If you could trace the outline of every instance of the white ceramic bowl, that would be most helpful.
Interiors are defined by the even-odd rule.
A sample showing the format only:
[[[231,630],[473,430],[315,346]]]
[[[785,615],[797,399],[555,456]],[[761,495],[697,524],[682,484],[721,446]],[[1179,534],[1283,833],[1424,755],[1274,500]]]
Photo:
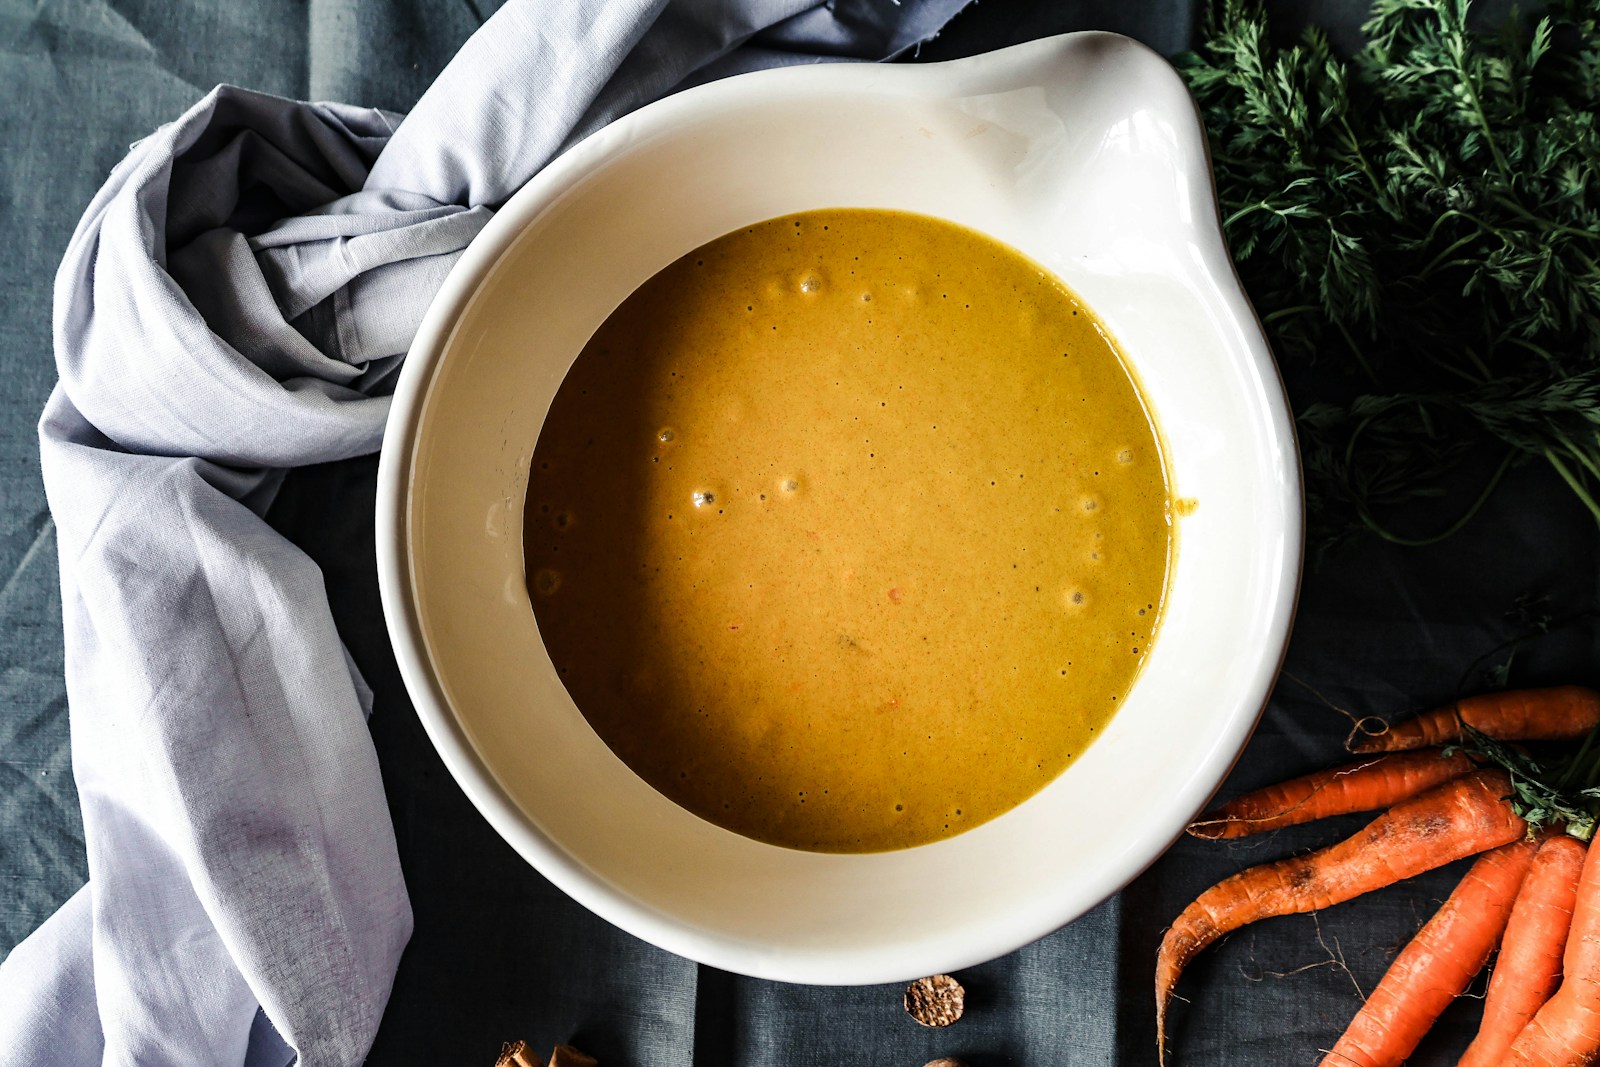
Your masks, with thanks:
[[[383,602],[400,667],[421,719],[451,772],[490,823],[547,878],[614,924],[671,951],[724,969],[777,980],[837,984],[897,981],[990,960],[1058,928],[1119,890],[1170,844],[1227,774],[1259,717],[1288,638],[1302,549],[1301,496],[1292,425],[1274,363],[1220,240],[1202,133],[1182,82],[1159,56],[1120,36],[1082,32],[937,66],[829,64],[756,73],[686,91],[619,120],[562,155],[510,200],[462,257],[430,309],[404,367],[382,455],[376,528]],[[581,717],[543,650],[525,587],[520,523],[531,452],[555,390],[592,332],[633,289],[682,254],[741,225],[799,210],[841,206],[897,208],[944,217],[999,238],[1053,271],[1100,313],[1136,366],[1167,442],[1176,493],[1197,503],[1182,522],[1165,618],[1142,676],[1108,730],[1060,778],[1015,810],[952,839],[900,852],[858,855],[813,854],[760,844],[702,821],[655,792],[616,758]]]

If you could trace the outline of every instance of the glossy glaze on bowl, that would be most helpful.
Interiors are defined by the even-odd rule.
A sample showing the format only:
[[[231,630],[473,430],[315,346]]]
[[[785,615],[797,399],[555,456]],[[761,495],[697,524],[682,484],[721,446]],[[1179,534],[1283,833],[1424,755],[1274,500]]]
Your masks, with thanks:
[[[868,984],[948,970],[1001,955],[1079,916],[1132,879],[1171,842],[1225,776],[1258,718],[1287,641],[1301,553],[1300,492],[1292,429],[1276,369],[1219,237],[1202,138],[1191,102],[1173,71],[1148,49],[1114,35],[1090,33],[1047,39],[978,58],[930,66],[829,65],[760,72],[678,94],[619,121],[567,152],[512,199],[463,257],[433,304],[407,360],[382,457],[378,519],[380,582],[398,660],[420,716],[451,772],[498,831],[546,876],[603,917],[657,945],[727,970],[788,981]],[[521,521],[529,458],[551,396],[589,335],[632,290],[682,253],[741,225],[799,210],[841,206],[900,208],[948,218],[1006,241],[1057,274],[1104,318],[1135,366],[1166,437],[1177,494],[1195,505],[1182,520],[1166,619],[1145,672],[1103,738],[1048,788],[1010,813],[958,837],[907,851],[870,855],[819,855],[766,846],[705,823],[656,794],[607,750],[570,701],[539,642],[522,574]]]

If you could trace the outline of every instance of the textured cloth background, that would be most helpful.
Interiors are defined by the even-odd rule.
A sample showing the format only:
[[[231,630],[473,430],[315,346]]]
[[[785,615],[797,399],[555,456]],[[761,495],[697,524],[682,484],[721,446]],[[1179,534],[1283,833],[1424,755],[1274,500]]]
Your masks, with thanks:
[[[373,695],[370,727],[416,925],[368,1063],[491,1063],[504,1039],[571,1040],[616,1065],[920,1064],[937,1055],[959,1055],[973,1064],[1151,1064],[1150,968],[1159,931],[1195,892],[1243,866],[1328,841],[1344,827],[1300,829],[1230,846],[1184,840],[1128,890],[1078,923],[1002,960],[964,972],[970,1014],[948,1032],[923,1031],[900,1015],[897,988],[815,989],[753,981],[698,967],[621,934],[555,892],[489,831],[441,768],[406,701],[381,627],[372,560],[373,460],[356,459],[293,471],[266,517],[310,558],[328,591],[332,620]],[[129,144],[191,108],[218,81],[291,97],[407,112],[494,4],[398,0],[65,0],[40,4],[0,0],[0,232],[7,255],[7,299],[0,303],[0,732],[0,952],[21,940],[85,883],[84,841],[69,761],[55,531],[44,505],[34,424],[57,377],[50,344],[50,281],[78,218]],[[1595,530],[1552,478],[1530,468],[1462,538],[1422,552],[1366,543],[1309,573],[1287,671],[1260,730],[1224,791],[1234,792],[1335,760],[1349,722],[1338,710],[1393,712],[1482,685],[1479,669],[1506,661],[1505,640],[1531,634],[1510,662],[1513,682],[1595,681]],[[1182,1064],[1315,1064],[1403,942],[1452,886],[1458,867],[1320,914],[1258,924],[1211,951],[1186,976],[1176,1034]],[[918,54],[924,60],[967,54],[1070,28],[1118,28],[1172,54],[1193,32],[1190,4],[981,0]],[[717,69],[792,59],[818,29],[797,19],[763,34]],[[1412,1064],[1449,1065],[1469,1037],[1475,1004],[1453,1006]],[[677,22],[640,68],[658,78],[697,49],[691,25]],[[1351,31],[1365,5],[1353,0],[1277,5]],[[64,1019],[60,1032],[84,1040],[58,1049],[63,1062],[93,1063],[97,1019]],[[1296,401],[1312,398],[1319,384],[1289,367]],[[81,943],[69,926],[41,952]],[[26,1062],[1,1046],[0,1063]]]

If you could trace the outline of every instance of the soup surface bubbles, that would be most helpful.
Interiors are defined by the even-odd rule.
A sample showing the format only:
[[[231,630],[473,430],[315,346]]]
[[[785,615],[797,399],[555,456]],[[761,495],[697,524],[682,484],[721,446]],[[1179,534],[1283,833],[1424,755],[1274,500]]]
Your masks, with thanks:
[[[1014,249],[958,225],[904,212],[842,208],[786,216],[733,232],[682,257],[641,286],[593,335],[559,390],[533,453],[523,542],[531,598],[542,638],[574,702],[614,753],[660,792],[701,817],[755,839],[810,851],[857,852],[906,848],[956,834],[1006,812],[1050,782],[1094,740],[1129,692],[1155,636],[1173,551],[1173,507],[1159,437],[1136,383],[1107,330],[1070,289]]]

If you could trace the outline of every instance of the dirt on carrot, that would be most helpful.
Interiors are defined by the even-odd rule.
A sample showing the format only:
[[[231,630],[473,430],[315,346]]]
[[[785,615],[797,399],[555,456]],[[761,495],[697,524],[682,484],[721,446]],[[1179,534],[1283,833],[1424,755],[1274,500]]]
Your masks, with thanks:
[[[1474,763],[1463,753],[1444,754],[1442,749],[1431,748],[1410,752],[1399,752],[1372,757],[1344,766],[1323,770],[1247,793],[1209,811],[1186,829],[1191,835],[1208,839],[1233,839],[1342,814],[1379,810],[1472,770]]]
[[[1317,852],[1255,867],[1232,877],[1202,893],[1168,928],[1158,951],[1155,981],[1158,1057],[1165,1064],[1167,1015],[1178,978],[1192,958],[1226,933],[1265,917],[1318,910],[1464,857],[1512,843],[1527,834],[1527,825],[1505,802],[1511,783],[1503,770],[1484,769],[1450,780],[1392,807],[1351,838]]]
[[[1563,686],[1501,692],[1470,697],[1423,713],[1353,742],[1349,747],[1352,752],[1363,755],[1461,743],[1463,739],[1462,723],[1497,741],[1579,739],[1600,724],[1600,693],[1582,686]]]
[[[1474,864],[1444,904],[1399,955],[1330,1053],[1322,1060],[1322,1067],[1399,1067],[1413,1051],[1441,1013],[1483,967],[1502,936],[1520,886],[1537,850],[1537,843],[1522,839],[1487,852]]]

